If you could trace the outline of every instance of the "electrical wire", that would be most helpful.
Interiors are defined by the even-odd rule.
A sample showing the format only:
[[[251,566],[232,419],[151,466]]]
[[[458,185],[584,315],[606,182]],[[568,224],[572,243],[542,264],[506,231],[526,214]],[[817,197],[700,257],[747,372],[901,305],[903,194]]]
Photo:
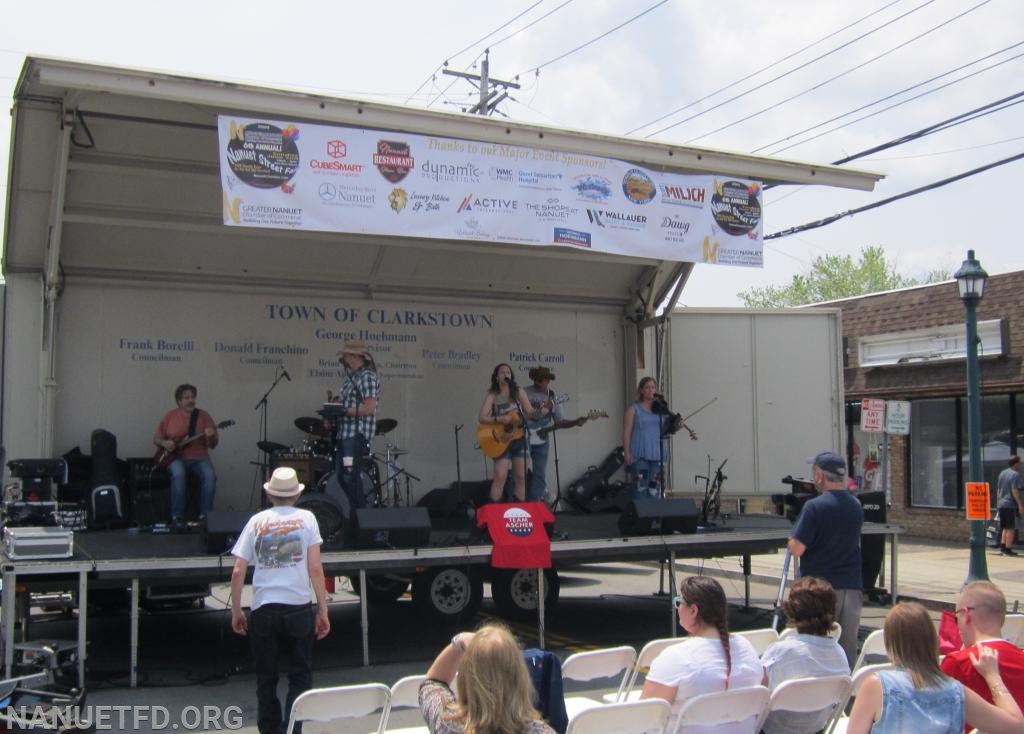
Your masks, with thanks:
[[[775,155],[876,116],[975,77],[985,72],[1024,57],[1024,52],[1010,58],[990,65],[966,75],[868,114],[828,129],[818,134],[773,150],[769,155]],[[1024,44],[1023,41],[999,51],[931,78],[838,116],[760,147],[750,152],[761,152],[766,148],[785,141],[794,136],[803,134],[829,123],[858,112],[903,94],[920,86],[936,80],[998,54]]]
[[[456,53],[449,56],[449,59],[454,58],[464,53],[506,27],[534,9],[546,0],[538,0],[511,19],[473,43]],[[445,63],[439,66],[408,96],[403,104],[407,104],[420,90],[434,79],[437,73],[443,69],[448,63],[446,59]]]
[[[847,69],[833,76],[806,89],[758,111],[685,141],[685,144],[689,144],[730,128],[764,114],[813,91],[817,90],[853,72],[861,69],[891,54],[960,19],[992,1],[993,0],[982,0],[981,2],[957,15],[861,63]]]
[[[893,203],[897,201],[930,191],[1013,162],[1024,159],[1024,152],[926,185],[872,203],[867,205],[835,214],[819,220],[790,228],[764,236],[765,241],[823,227],[845,218]]]
[[[614,27],[594,38],[564,53],[528,70],[538,74],[541,69],[565,58],[587,47],[630,24],[668,2],[670,0],[660,0],[658,2],[626,21]],[[515,75],[519,76],[527,72],[521,72]]]
[[[845,48],[901,20],[935,2],[935,0],[927,0],[924,3],[856,37],[845,43],[798,66],[791,70],[776,76],[748,90],[695,114],[648,134],[644,138],[649,138],[676,127],[686,122],[690,121],[776,82],[800,70],[812,65]]]
[[[851,23],[818,39],[810,44],[775,61],[702,97],[644,124],[625,132],[624,135],[631,135],[646,127],[648,127],[717,95],[809,50],[815,46],[857,25],[903,0],[893,0],[887,4]]]

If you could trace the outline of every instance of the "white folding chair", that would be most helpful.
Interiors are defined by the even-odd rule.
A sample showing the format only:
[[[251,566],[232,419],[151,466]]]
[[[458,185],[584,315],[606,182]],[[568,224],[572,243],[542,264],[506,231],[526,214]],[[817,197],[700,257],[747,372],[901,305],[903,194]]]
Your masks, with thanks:
[[[770,645],[776,642],[780,639],[779,633],[773,628],[764,628],[733,632],[733,635],[747,639],[751,644],[759,657],[765,652]]]
[[[648,699],[640,701],[612,703],[580,711],[569,720],[566,734],[644,734],[648,732],[659,734],[664,731],[671,715],[671,706],[664,699]]]
[[[888,660],[888,654],[885,648],[884,639],[884,632],[881,628],[870,633],[864,642],[855,664],[852,669],[853,673],[865,665],[872,663],[868,659],[869,657],[880,657]]]
[[[773,690],[767,707],[758,726],[758,732],[765,727],[774,712],[784,712],[799,715],[786,717],[785,721],[787,734],[813,734],[823,729],[848,700],[852,678],[846,675],[834,675],[814,678],[801,678],[784,681]],[[781,718],[776,720],[776,730],[784,723]]]
[[[848,721],[846,710],[853,698],[855,698],[866,678],[872,674],[897,667],[893,663],[886,662],[870,665],[865,665],[854,671],[851,677],[851,681],[846,701],[836,712],[833,718],[824,729],[829,734],[845,734]]]
[[[608,703],[639,700],[641,688],[637,686],[637,681],[641,672],[646,673],[652,663],[664,649],[680,643],[686,638],[660,638],[647,642],[641,650],[626,682],[618,692],[605,694],[602,699]]]
[[[563,685],[568,681],[583,682],[620,677],[617,692],[616,696],[621,695],[637,657],[636,650],[630,646],[615,647],[583,652],[571,655],[562,663],[562,673]],[[584,696],[566,696],[565,701],[567,714],[570,719],[576,714],[585,709],[602,705],[600,700]]]
[[[380,730],[386,734],[429,734],[429,729],[426,725],[398,728],[388,728],[391,713],[397,709],[419,708],[419,692],[420,684],[427,679],[425,675],[405,676],[391,686],[388,710],[383,719]]]
[[[838,622],[834,622],[826,635],[831,639],[838,640],[842,632],[842,627]],[[788,627],[779,634],[779,639],[784,639],[798,634],[796,627]]]
[[[314,689],[307,691],[296,698],[290,713],[286,734],[292,734],[296,722],[314,721],[324,723],[346,718],[359,718],[368,717],[378,712],[375,731],[380,731],[388,708],[390,697],[390,688],[382,683],[367,684]]]
[[[762,685],[747,688],[735,689],[699,695],[687,700],[680,710],[673,734],[685,734],[690,727],[716,727],[728,724],[750,723],[742,729],[745,734],[757,734],[760,721],[770,698],[770,691]]]
[[[1008,641],[1017,646],[1021,647],[1022,640],[1024,640],[1024,614],[1007,614],[1002,627],[1001,636]]]

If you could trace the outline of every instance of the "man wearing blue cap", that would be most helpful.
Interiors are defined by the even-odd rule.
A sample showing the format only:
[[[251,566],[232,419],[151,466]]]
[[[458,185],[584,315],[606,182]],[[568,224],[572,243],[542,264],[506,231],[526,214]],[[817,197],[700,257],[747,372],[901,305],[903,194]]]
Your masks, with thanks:
[[[838,643],[844,650],[851,666],[856,660],[862,601],[862,565],[860,541],[863,518],[863,506],[847,487],[847,465],[843,457],[831,451],[824,451],[807,460],[813,467],[813,482],[821,495],[807,502],[798,517],[788,544],[789,549],[800,561],[800,575],[824,578],[833,586],[837,596],[836,619],[843,629]]]

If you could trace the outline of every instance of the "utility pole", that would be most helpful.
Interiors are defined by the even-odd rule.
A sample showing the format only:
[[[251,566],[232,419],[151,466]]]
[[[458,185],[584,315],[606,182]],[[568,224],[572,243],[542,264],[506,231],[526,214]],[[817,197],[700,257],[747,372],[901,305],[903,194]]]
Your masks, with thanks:
[[[494,112],[498,104],[508,97],[507,88],[519,89],[521,85],[516,82],[494,79],[489,76],[489,49],[486,49],[481,66],[481,73],[477,75],[454,71],[444,68],[442,74],[464,78],[478,83],[479,93],[479,100],[475,105],[466,111],[471,114],[490,115]]]

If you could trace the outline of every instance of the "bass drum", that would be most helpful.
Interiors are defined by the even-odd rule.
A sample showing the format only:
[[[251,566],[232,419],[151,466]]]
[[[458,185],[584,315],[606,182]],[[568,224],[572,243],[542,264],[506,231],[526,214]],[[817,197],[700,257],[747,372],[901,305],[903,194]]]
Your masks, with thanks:
[[[334,471],[330,471],[317,482],[314,492],[318,494],[325,494],[335,499],[343,506],[345,518],[351,518],[351,503],[348,496],[340,484]],[[360,483],[365,506],[373,507],[373,501],[376,497],[374,485],[369,475],[365,471],[360,474]]]
[[[311,512],[316,518],[321,535],[325,540],[340,533],[343,529],[348,516],[349,506],[347,498],[343,496],[343,501],[331,494],[305,491],[296,502],[295,506]]]

